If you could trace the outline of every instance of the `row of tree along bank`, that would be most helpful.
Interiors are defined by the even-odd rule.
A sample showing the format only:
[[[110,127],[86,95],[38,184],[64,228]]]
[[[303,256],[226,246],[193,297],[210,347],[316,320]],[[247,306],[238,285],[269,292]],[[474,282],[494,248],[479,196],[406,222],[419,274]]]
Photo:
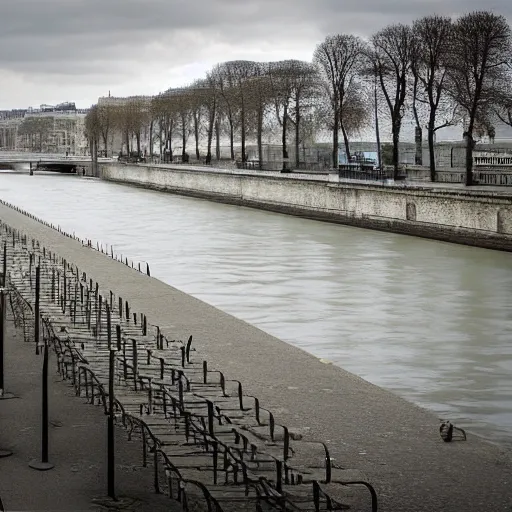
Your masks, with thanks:
[[[463,123],[466,143],[466,185],[472,185],[473,150],[476,139],[484,134],[493,137],[495,123],[501,121],[512,127],[512,35],[510,26],[502,15],[481,11],[463,15],[456,19],[434,15],[416,20],[412,25],[396,24],[385,27],[367,40],[348,34],[329,36],[315,48],[313,62],[293,60],[265,63],[239,60],[217,64],[202,78],[187,86],[171,89],[155,97],[103,98],[90,110],[86,120],[86,129],[93,154],[102,146],[107,153],[113,132],[122,133],[121,151],[135,151],[140,157],[142,134],[147,131],[149,156],[153,156],[155,142],[160,145],[160,154],[173,155],[173,141],[180,140],[182,161],[188,161],[187,145],[189,137],[194,137],[196,159],[202,158],[200,147],[206,147],[205,163],[211,163],[213,141],[216,140],[215,157],[220,158],[220,139],[226,137],[230,140],[231,159],[235,160],[235,140],[241,145],[240,161],[247,162],[247,142],[256,140],[260,169],[263,165],[262,148],[264,137],[280,136],[284,171],[289,169],[288,144],[295,144],[295,165],[299,167],[299,147],[326,129],[332,133],[332,165],[338,167],[338,143],[341,132],[347,156],[351,157],[350,138],[365,127],[375,122],[378,153],[378,166],[382,166],[379,129],[379,118],[386,117],[391,126],[393,150],[392,159],[395,176],[399,173],[399,143],[404,116],[412,111],[416,124],[417,164],[421,164],[421,144],[423,128],[427,129],[431,180],[435,180],[434,142],[436,132],[443,127]]]

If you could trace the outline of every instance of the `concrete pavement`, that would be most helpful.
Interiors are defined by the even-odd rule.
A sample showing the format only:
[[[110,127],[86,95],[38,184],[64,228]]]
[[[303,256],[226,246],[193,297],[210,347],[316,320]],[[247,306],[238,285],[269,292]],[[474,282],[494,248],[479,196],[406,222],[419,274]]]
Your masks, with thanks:
[[[101,407],[86,404],[84,398],[78,398],[69,381],[62,381],[56,370],[55,355],[50,354],[49,393],[49,461],[56,466],[48,472],[40,472],[29,468],[29,462],[41,456],[40,434],[42,357],[34,354],[34,344],[24,343],[23,334],[16,333],[13,324],[9,320],[5,350],[6,360],[6,387],[16,398],[0,401],[0,448],[12,450],[13,456],[0,459],[0,495],[6,511],[102,511],[120,509],[124,511],[165,512],[181,510],[177,504],[162,494],[156,495],[153,491],[152,469],[142,467],[142,445],[140,439],[127,440],[127,435],[122,427],[116,427],[116,490],[120,499],[117,507],[107,508],[108,504],[114,505],[107,499],[106,458],[106,418]]]
[[[512,510],[512,458],[510,453],[469,433],[467,442],[443,443],[438,433],[439,419],[433,414],[330,364],[324,362],[265,333],[256,328],[157,280],[139,273],[7,207],[0,205],[0,219],[39,240],[49,249],[56,252],[100,283],[100,292],[112,290],[130,302],[132,311],[147,313],[149,323],[160,326],[165,333],[182,339],[193,333],[195,346],[203,358],[209,361],[210,367],[222,370],[228,378],[242,380],[244,392],[260,397],[261,405],[275,412],[276,421],[302,433],[306,439],[326,441],[337,464],[344,467],[363,470],[378,492],[382,511],[450,511],[481,510],[497,512]]]

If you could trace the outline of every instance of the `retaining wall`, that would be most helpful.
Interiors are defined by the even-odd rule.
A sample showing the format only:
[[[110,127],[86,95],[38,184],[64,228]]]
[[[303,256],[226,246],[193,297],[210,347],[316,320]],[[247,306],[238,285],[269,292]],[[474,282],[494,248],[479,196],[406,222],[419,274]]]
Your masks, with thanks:
[[[108,164],[101,166],[101,177],[107,180],[240,205],[356,226],[424,237],[494,249],[512,251],[512,194],[486,192],[462,189],[440,189],[425,187],[386,186],[366,183],[337,183],[300,176],[235,172],[199,168],[141,165]]]

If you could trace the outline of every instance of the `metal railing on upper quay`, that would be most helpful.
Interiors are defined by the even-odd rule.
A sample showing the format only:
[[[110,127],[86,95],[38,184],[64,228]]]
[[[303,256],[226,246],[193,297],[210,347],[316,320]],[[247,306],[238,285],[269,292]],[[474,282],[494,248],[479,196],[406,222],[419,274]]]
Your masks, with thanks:
[[[192,347],[192,335],[182,341],[165,334],[158,326],[149,323],[145,314],[132,311],[128,302],[111,290],[106,290],[74,265],[12,227],[1,223],[0,234],[12,307],[17,325],[30,324],[34,327],[24,330],[25,341],[33,341],[36,354],[43,352],[46,362],[50,347],[55,353],[59,371],[89,403],[101,406],[108,417],[107,436],[108,440],[107,493],[113,500],[116,496],[113,426],[116,420],[126,427],[129,437],[137,436],[141,440],[142,466],[152,466],[155,492],[163,492],[180,502],[185,511],[197,507],[214,512],[232,510],[236,506],[236,511],[289,510],[340,510],[350,506],[352,510],[377,510],[377,496],[372,486],[362,477],[333,465],[329,451],[324,443],[307,441],[291,435],[287,427],[276,422],[273,413],[261,405],[257,397],[245,394],[241,382],[228,379],[222,371],[211,368]],[[48,446],[43,424],[42,462],[49,463]]]
[[[473,184],[478,185],[507,186],[512,186],[512,170],[507,171],[507,170],[500,171],[494,170],[475,169],[473,172]],[[465,183],[465,171],[463,170],[458,171],[453,170],[449,171],[436,171],[436,181],[443,183]]]
[[[16,152],[0,151],[0,162],[7,163],[18,163],[41,162],[48,162],[71,163],[75,162],[88,163],[92,161],[90,156],[80,155],[67,155],[59,153],[46,153]],[[102,157],[97,159],[99,163],[113,162],[115,159]]]

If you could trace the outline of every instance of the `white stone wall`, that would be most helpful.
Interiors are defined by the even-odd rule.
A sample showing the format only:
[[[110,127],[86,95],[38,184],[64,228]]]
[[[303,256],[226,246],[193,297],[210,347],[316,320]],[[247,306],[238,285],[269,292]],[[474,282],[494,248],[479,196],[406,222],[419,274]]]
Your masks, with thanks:
[[[216,198],[224,198],[238,203],[284,210],[327,214],[344,219],[361,219],[360,225],[382,222],[401,224],[397,232],[407,232],[407,225],[411,226],[411,234],[422,229],[422,225],[428,228],[432,226],[453,231],[460,228],[483,234],[512,235],[512,195],[497,196],[490,193],[478,193],[465,190],[406,189],[398,186],[377,186],[365,184],[349,184],[271,176],[234,173],[181,167],[171,169],[144,165],[125,165],[116,164],[103,166],[102,177],[106,179],[130,183],[177,192]]]

